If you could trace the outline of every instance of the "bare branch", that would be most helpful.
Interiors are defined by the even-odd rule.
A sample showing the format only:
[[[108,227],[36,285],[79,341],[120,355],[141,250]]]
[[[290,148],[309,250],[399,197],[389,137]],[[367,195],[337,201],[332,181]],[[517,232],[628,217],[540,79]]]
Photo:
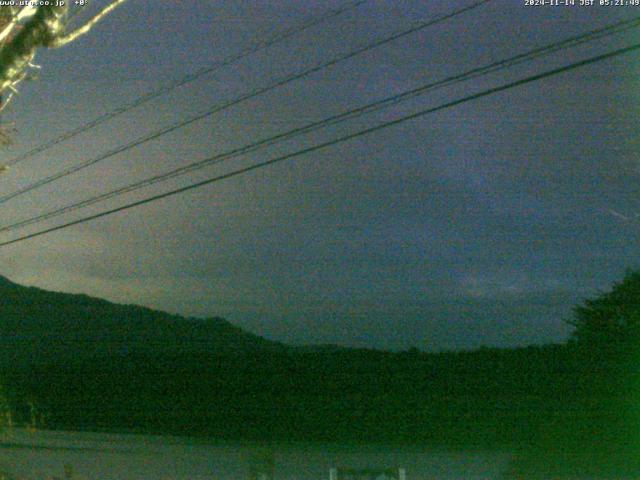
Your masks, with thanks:
[[[56,48],[68,44],[89,31],[97,23],[125,0],[112,0],[107,6],[82,26],[67,34],[66,30],[69,19],[67,3],[57,4],[41,5],[37,7],[0,7],[0,94],[8,89],[15,92],[17,84],[29,76],[29,69],[34,67],[32,62],[38,48]]]
[[[65,35],[55,38],[50,46],[55,48],[63,46],[75,40],[79,37],[89,32],[91,28],[109,13],[126,0],[113,0],[113,1],[82,26],[71,32]]]

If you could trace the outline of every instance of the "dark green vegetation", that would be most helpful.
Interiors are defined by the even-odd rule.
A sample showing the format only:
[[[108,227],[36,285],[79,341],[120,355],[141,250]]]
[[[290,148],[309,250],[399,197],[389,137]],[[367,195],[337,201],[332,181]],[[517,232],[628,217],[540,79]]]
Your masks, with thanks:
[[[32,404],[45,415],[47,428],[135,431],[196,435],[226,439],[415,442],[466,447],[513,446],[523,449],[513,472],[530,469],[541,452],[565,466],[586,452],[609,459],[636,451],[640,401],[637,362],[640,323],[640,272],[632,272],[609,292],[576,308],[574,338],[566,345],[429,354],[415,350],[399,353],[332,347],[291,348],[244,332],[221,319],[187,319],[135,306],[122,306],[81,295],[69,295],[22,287],[4,279],[0,280],[0,358],[6,394],[17,420],[29,422]]]

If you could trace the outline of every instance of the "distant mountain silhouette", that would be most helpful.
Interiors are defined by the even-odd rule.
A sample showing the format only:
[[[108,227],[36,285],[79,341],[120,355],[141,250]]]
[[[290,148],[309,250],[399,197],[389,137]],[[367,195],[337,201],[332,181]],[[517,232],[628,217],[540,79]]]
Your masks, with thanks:
[[[550,473],[541,477],[528,474],[545,455],[538,452],[598,452],[601,444],[608,444],[611,452],[637,455],[640,443],[623,444],[639,432],[637,393],[637,355],[617,357],[614,350],[580,340],[561,345],[532,346],[512,349],[482,348],[473,351],[428,353],[413,349],[397,353],[363,348],[356,349],[330,345],[290,347],[247,333],[220,318],[203,319],[187,318],[133,305],[120,305],[83,295],[63,294],[20,285],[0,276],[0,414],[4,397],[17,424],[28,424],[39,411],[47,428],[67,430],[98,430],[199,435],[217,439],[280,441],[418,442],[437,445],[485,447],[532,445],[513,466],[520,478],[568,478]],[[597,312],[611,313],[609,329],[619,327],[618,303],[628,307],[630,321],[637,317],[636,274],[625,280],[631,283],[633,295],[616,295],[611,305],[609,293],[599,301],[587,300],[587,328],[604,317]],[[615,478],[590,473],[588,478]]]
[[[134,305],[121,305],[81,294],[69,294],[22,286],[0,275],[0,362],[14,364],[69,361],[84,361],[88,358],[118,357],[132,355],[172,356],[179,355],[218,354],[222,355],[263,351],[277,351],[287,347],[246,332],[221,318],[188,318]]]

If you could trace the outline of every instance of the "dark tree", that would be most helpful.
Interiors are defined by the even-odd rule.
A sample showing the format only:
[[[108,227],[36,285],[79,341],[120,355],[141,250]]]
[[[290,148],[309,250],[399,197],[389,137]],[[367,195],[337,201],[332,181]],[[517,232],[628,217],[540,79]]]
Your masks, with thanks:
[[[634,353],[640,344],[640,270],[629,270],[621,282],[615,284],[611,290],[585,302],[574,309],[574,316],[570,323],[574,326],[573,339],[577,344],[590,350],[615,352],[620,353]]]

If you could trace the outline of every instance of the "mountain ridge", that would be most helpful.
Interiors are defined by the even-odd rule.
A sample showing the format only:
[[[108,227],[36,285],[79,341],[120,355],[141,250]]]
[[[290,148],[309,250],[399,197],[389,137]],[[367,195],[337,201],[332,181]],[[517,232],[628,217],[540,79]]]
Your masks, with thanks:
[[[287,346],[245,331],[220,317],[199,318],[177,315],[133,304],[120,304],[84,294],[75,294],[51,291],[35,287],[23,286],[0,274],[0,360],[15,362],[77,360],[88,357],[105,356],[125,356],[133,354],[142,354],[155,356],[183,354],[228,354],[283,350]]]

